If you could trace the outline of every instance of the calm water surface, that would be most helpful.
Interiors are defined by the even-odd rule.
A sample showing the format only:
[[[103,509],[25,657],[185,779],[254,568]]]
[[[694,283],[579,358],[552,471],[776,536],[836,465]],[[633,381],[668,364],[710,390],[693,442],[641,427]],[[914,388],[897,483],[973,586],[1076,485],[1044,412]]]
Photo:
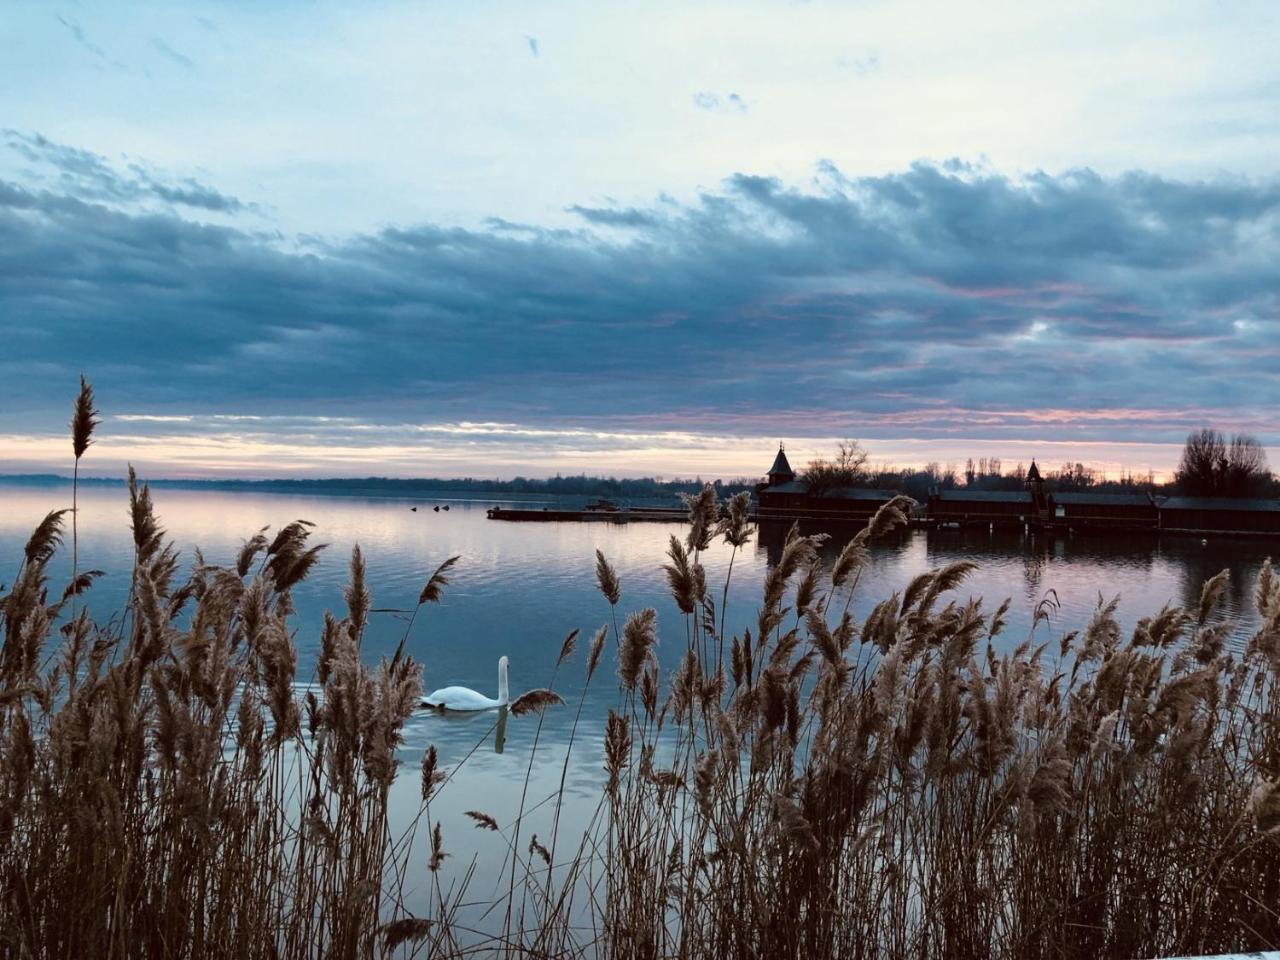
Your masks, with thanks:
[[[165,489],[155,492],[156,512],[188,563],[199,545],[207,562],[231,564],[244,537],[301,518],[316,523],[314,541],[330,545],[306,582],[294,590],[300,682],[313,674],[323,610],[341,615],[350,549],[359,542],[366,558],[375,608],[411,608],[431,571],[448,556],[462,555],[442,604],[425,607],[414,626],[408,650],[425,665],[425,689],[460,683],[496,696],[498,656],[510,656],[512,697],[529,688],[552,685],[571,705],[547,711],[540,729],[537,718],[509,718],[499,738],[493,713],[451,718],[423,712],[408,725],[404,771],[394,787],[397,820],[406,825],[419,810],[417,763],[428,744],[435,744],[445,765],[467,761],[432,806],[430,818],[441,821],[460,870],[474,851],[479,863],[472,896],[484,896],[497,876],[507,846],[500,836],[473,831],[462,811],[479,808],[508,825],[516,815],[526,770],[531,777],[526,808],[557,791],[578,697],[582,694],[586,638],[609,619],[609,607],[594,585],[594,551],[600,548],[615,566],[624,585],[620,613],[653,605],[659,611],[660,659],[664,670],[674,667],[684,650],[683,622],[665,587],[662,565],[668,537],[687,528],[674,524],[514,523],[487,520],[486,502],[433,499],[368,499]],[[1084,626],[1099,596],[1122,596],[1121,619],[1126,628],[1166,603],[1195,604],[1203,581],[1226,567],[1232,575],[1226,605],[1238,621],[1237,644],[1258,624],[1250,601],[1254,578],[1273,543],[1247,540],[1096,537],[1052,539],[1018,533],[913,531],[875,550],[852,607],[859,616],[921,571],[964,558],[981,564],[957,597],[982,596],[992,608],[1006,597],[1012,600],[1004,642],[1014,646],[1027,636],[1034,607],[1052,588],[1062,604],[1057,617],[1037,635],[1046,640]],[[132,552],[125,489],[97,487],[80,492],[80,565],[107,572],[88,596],[91,610],[103,621],[125,600]],[[603,773],[599,741],[608,708],[618,702],[611,645],[584,703],[583,721],[568,764],[566,822],[579,831],[595,810]],[[27,536],[47,511],[70,505],[70,487],[0,486],[0,583],[12,580]],[[780,551],[786,528],[765,527],[735,559],[728,618],[731,631],[753,625],[763,576]],[[363,652],[368,663],[390,654],[406,631],[401,615],[373,614]],[[718,602],[730,556],[730,549],[717,543],[703,559]],[[574,627],[586,634],[575,657],[556,674],[555,662],[562,640]],[[521,836],[550,834],[550,804],[530,815]],[[829,564],[855,529],[836,534],[822,551]],[[54,571],[55,581],[70,572],[69,548]]]

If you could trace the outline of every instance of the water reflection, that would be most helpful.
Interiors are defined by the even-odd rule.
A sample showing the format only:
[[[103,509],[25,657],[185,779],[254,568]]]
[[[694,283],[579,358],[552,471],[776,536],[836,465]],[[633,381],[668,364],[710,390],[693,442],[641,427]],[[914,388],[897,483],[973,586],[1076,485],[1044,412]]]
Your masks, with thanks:
[[[780,561],[790,531],[794,524],[801,535],[809,536],[816,535],[823,538],[818,549],[819,557],[828,568],[833,564],[844,548],[864,526],[862,522],[798,521],[770,519],[761,521],[757,526],[756,547],[757,557],[762,555],[768,567],[776,566]],[[905,550],[910,542],[911,536],[908,531],[898,531],[882,540],[877,546],[878,551]]]
[[[188,563],[199,544],[208,562],[231,563],[242,539],[266,524],[276,527],[300,517],[316,522],[316,540],[330,543],[308,580],[294,592],[300,676],[313,672],[324,609],[341,609],[350,548],[361,543],[376,609],[412,610],[426,577],[449,555],[462,555],[443,603],[426,608],[415,622],[406,649],[426,667],[427,690],[454,684],[486,689],[498,656],[511,654],[517,689],[551,685],[569,699],[582,693],[584,676],[570,664],[557,673],[554,665],[561,640],[574,627],[587,634],[611,619],[609,606],[594,588],[594,552],[602,550],[623,580],[620,615],[650,605],[659,610],[660,664],[671,669],[683,653],[683,620],[668,593],[661,567],[668,538],[682,527],[658,523],[508,523],[486,520],[484,501],[453,501],[451,512],[409,511],[425,501],[292,496],[162,489],[156,493],[157,512]],[[1247,632],[1257,622],[1250,598],[1253,582],[1270,545],[1262,541],[1134,536],[1049,536],[1012,528],[900,532],[874,547],[852,607],[858,617],[921,571],[962,559],[979,565],[960,589],[961,598],[982,596],[990,607],[1010,597],[1010,635],[1029,626],[1035,604],[1052,588],[1064,600],[1055,629],[1082,627],[1100,594],[1122,596],[1121,622],[1129,624],[1169,603],[1195,605],[1203,582],[1225,568],[1231,572],[1225,605]],[[87,597],[100,620],[125,602],[132,550],[124,489],[94,487],[81,492],[81,564],[108,572]],[[737,554],[727,612],[728,631],[739,632],[753,622],[765,573],[780,557],[790,523],[776,521],[760,524],[751,546]],[[49,510],[67,505],[70,489],[0,486],[0,558],[18,558],[29,532]],[[406,630],[399,613],[373,615],[363,651],[371,662],[393,651]],[[853,524],[819,527],[801,524],[801,533],[827,532],[818,554],[828,568],[860,526]],[[718,542],[701,557],[713,589],[723,583],[732,550]],[[600,719],[616,697],[604,682],[587,694],[584,717]],[[570,722],[560,710],[545,721],[551,735],[566,735]],[[53,568],[55,582],[70,575],[68,550]]]
[[[551,707],[540,715],[511,717],[506,710],[468,715],[415,714],[405,729],[404,772],[392,789],[396,816],[408,824],[422,807],[416,765],[431,744],[454,779],[431,803],[430,818],[453,828],[471,830],[464,811],[479,808],[506,825],[519,815],[520,804],[543,805],[529,820],[531,830],[549,832],[547,798],[557,795],[564,776],[567,822],[585,823],[594,815],[603,777],[600,739],[608,709],[619,704],[613,675],[614,639],[588,688],[581,653],[558,669],[556,662],[564,635],[576,627],[586,636],[611,621],[610,608],[594,586],[594,554],[599,548],[616,568],[623,584],[619,616],[650,605],[657,609],[661,641],[656,651],[664,674],[676,666],[685,649],[683,620],[667,590],[662,567],[668,537],[684,528],[661,523],[506,523],[487,520],[484,501],[452,501],[448,513],[421,509],[423,500],[370,500],[161,489],[155,493],[157,514],[189,564],[197,544],[209,563],[231,563],[244,536],[303,517],[316,523],[316,541],[330,544],[308,579],[294,591],[300,681],[314,674],[324,609],[341,610],[351,547],[360,542],[376,609],[413,610],[425,580],[447,556],[462,555],[442,603],[424,608],[413,624],[406,651],[425,666],[426,690],[456,684],[485,690],[499,655],[511,654],[514,688],[552,687],[572,704],[583,697],[582,718],[574,734],[576,707]],[[1167,602],[1195,606],[1203,581],[1226,567],[1231,572],[1224,608],[1237,619],[1236,649],[1258,624],[1250,595],[1259,567],[1274,545],[1259,541],[1138,536],[1043,536],[1020,530],[903,531],[873,548],[851,609],[860,620],[877,603],[922,571],[964,559],[979,565],[958,591],[958,600],[982,596],[989,610],[1011,597],[1004,643],[1011,648],[1027,636],[1036,604],[1052,588],[1062,603],[1047,631],[1054,636],[1084,626],[1099,596],[1122,596],[1119,619],[1126,629]],[[94,487],[81,492],[80,565],[108,573],[87,595],[92,614],[103,620],[125,603],[132,553],[125,489]],[[727,612],[730,633],[753,625],[766,572],[780,557],[790,523],[763,523],[735,562]],[[15,570],[26,537],[49,510],[69,505],[70,488],[0,488],[0,570]],[[391,655],[406,632],[404,619],[387,613],[372,615],[361,655],[370,663]],[[718,542],[701,557],[718,603],[732,550]],[[829,567],[859,526],[829,527],[819,557]],[[498,869],[505,851],[496,839],[478,855],[477,876]],[[71,571],[66,550],[51,570],[58,591]]]

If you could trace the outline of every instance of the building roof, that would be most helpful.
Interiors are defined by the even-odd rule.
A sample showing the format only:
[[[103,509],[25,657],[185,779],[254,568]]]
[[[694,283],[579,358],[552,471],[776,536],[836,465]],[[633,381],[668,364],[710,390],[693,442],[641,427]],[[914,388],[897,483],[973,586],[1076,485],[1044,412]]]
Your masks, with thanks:
[[[1042,479],[1041,474],[1034,460],[1033,460],[1027,474],[1026,479],[1028,482],[1033,481],[1038,481]]]
[[[1170,497],[1160,504],[1162,510],[1234,511],[1267,512],[1280,512],[1280,500],[1231,498],[1221,497]]]
[[[768,472],[768,476],[790,476],[794,478],[795,474],[790,465],[788,459],[786,458],[783,446],[780,444],[779,449],[772,466]]]
[[[814,496],[825,499],[866,500],[887,501],[898,495],[895,491],[860,488],[832,488]],[[797,480],[762,489],[761,493],[766,494],[809,495],[809,485],[806,481]]]
[[[1032,502],[1032,495],[1027,491],[971,491],[964,489],[940,490],[935,496],[939,500],[951,502]]]
[[[1145,494],[1115,494],[1078,492],[1074,493],[1065,492],[1059,493],[1055,492],[1051,496],[1054,503],[1065,505],[1126,506],[1153,506],[1151,499]]]

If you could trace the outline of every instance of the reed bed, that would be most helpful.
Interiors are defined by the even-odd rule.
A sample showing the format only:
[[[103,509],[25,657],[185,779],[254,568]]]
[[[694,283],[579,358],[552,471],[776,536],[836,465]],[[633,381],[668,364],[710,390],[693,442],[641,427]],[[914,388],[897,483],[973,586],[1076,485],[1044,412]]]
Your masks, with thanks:
[[[566,708],[551,683],[518,699],[520,722],[539,723],[544,709],[576,709],[570,747],[595,740],[604,758],[597,816],[587,825],[560,817],[570,759],[565,755],[549,833],[527,835],[528,774],[516,820],[502,824],[478,798],[459,824],[432,819],[430,801],[458,784],[430,748],[417,771],[400,770],[404,724],[421,702],[421,673],[409,632],[392,657],[370,665],[360,649],[372,606],[362,553],[353,551],[343,616],[326,615],[314,677],[299,677],[290,596],[321,554],[305,521],[250,535],[233,565],[208,564],[198,552],[184,576],[149,494],[129,473],[135,557],[127,609],[105,622],[91,619],[86,600],[98,571],[80,571],[73,526],[71,584],[50,584],[50,561],[63,546],[68,511],[51,512],[28,541],[12,585],[0,591],[0,955],[19,957],[605,956],[610,957],[1150,957],[1280,945],[1280,578],[1265,564],[1254,593],[1261,625],[1242,652],[1227,647],[1235,625],[1220,611],[1226,573],[1207,581],[1195,610],[1166,606],[1123,635],[1110,599],[1078,631],[1056,635],[1051,598],[1040,605],[1027,638],[1003,636],[1008,603],[993,609],[958,592],[972,567],[959,563],[921,574],[857,619],[851,602],[876,540],[896,536],[912,504],[902,497],[885,506],[827,568],[818,562],[818,538],[792,531],[765,583],[753,630],[725,636],[727,585],[708,585],[701,556],[719,538],[735,553],[750,541],[746,495],[719,504],[711,487],[691,499],[688,536],[671,539],[665,570],[679,619],[662,625],[654,608],[626,611],[624,585],[603,554],[593,561],[608,620],[579,651],[577,631],[561,642],[555,670],[584,669],[588,683],[606,683],[605,654],[616,664],[617,702],[601,732],[580,727],[586,690]],[[504,881],[485,905],[467,899],[469,872],[449,886],[439,876],[486,838],[505,845]],[[419,778],[421,807],[408,829],[392,830],[387,794],[398,775]],[[83,383],[72,434],[77,468],[96,424],[92,393]],[[456,557],[426,581],[417,609],[441,599]],[[685,654],[665,676],[655,653],[660,631]],[[410,913],[408,891],[427,889],[429,907]]]
[[[610,870],[605,909],[610,955],[622,957],[1151,957],[1277,946],[1280,941],[1280,792],[1275,685],[1280,662],[1280,580],[1266,563],[1254,594],[1262,625],[1239,658],[1225,650],[1235,625],[1219,613],[1227,572],[1206,582],[1196,610],[1167,606],[1123,636],[1116,618],[1118,599],[1102,600],[1083,629],[1048,639],[1053,597],[1040,604],[1027,638],[1002,638],[1008,603],[993,609],[955,595],[972,566],[961,562],[922,574],[856,621],[848,603],[873,541],[905,523],[906,502],[894,501],[846,546],[829,572],[817,565],[817,539],[791,532],[778,565],[768,573],[755,631],[732,639],[727,664],[700,655],[719,638],[692,537],[670,542],[669,580],[691,641],[683,663],[664,684],[652,655],[652,617],[631,618],[619,645],[623,699],[607,730]]]

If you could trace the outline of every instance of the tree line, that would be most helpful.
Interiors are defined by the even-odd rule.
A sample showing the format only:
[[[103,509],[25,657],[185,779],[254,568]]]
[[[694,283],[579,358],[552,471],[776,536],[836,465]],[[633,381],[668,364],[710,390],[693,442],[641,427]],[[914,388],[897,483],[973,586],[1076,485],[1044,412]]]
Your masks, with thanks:
[[[1280,498],[1280,482],[1270,469],[1265,450],[1257,437],[1242,432],[1227,436],[1212,427],[1189,433],[1173,481],[1158,484],[1152,472],[1141,474],[1126,471],[1117,478],[1109,478],[1082,462],[1067,462],[1056,468],[1040,467],[1048,491],[1053,492],[1140,493],[1205,497],[1251,498]],[[999,457],[968,458],[963,470],[933,462],[920,469],[872,465],[867,451],[855,440],[841,441],[833,458],[813,458],[799,475],[817,495],[838,488],[875,488],[901,491],[918,500],[927,499],[930,491],[960,488],[982,491],[1015,491],[1023,489],[1028,468],[1024,462],[1018,462],[1009,469]]]

